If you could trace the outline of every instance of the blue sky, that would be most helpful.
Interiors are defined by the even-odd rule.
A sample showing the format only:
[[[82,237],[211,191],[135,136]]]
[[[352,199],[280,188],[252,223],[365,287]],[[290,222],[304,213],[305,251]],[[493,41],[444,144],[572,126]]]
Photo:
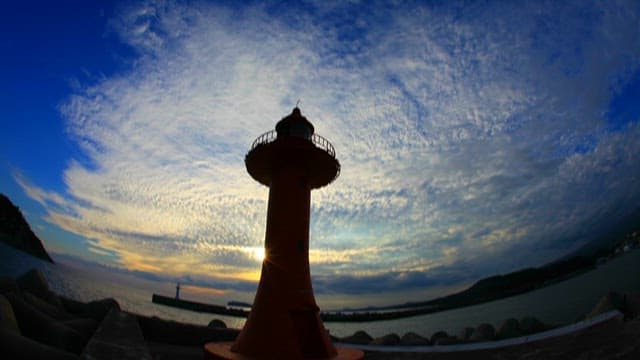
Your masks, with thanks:
[[[112,267],[173,279],[183,279],[231,291],[251,291],[259,275],[268,189],[250,179],[242,160],[252,141],[290,112],[297,102],[318,133],[332,141],[343,169],[339,179],[330,186],[313,192],[310,254],[316,293],[389,302],[419,299],[472,282],[481,277],[542,264],[572,252],[638,209],[640,162],[640,6],[637,1],[391,2],[145,2],[84,2],[11,4],[1,16],[2,131],[0,135],[0,189],[19,205],[50,252]]]

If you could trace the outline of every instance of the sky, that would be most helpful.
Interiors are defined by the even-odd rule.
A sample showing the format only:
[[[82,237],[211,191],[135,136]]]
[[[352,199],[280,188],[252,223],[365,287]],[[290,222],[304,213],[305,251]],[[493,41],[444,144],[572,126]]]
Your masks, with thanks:
[[[203,285],[236,294],[255,292],[262,259],[268,190],[248,176],[243,159],[254,139],[268,131],[297,104],[318,133],[332,142],[343,170],[335,183],[311,193],[310,259],[315,294],[388,304],[423,299],[465,286],[480,278],[544,264],[572,253],[639,210],[640,191],[640,4],[636,1],[347,1],[255,2],[215,1],[31,2],[9,3],[0,16],[0,117],[0,189],[20,207],[54,259],[68,259],[144,276]]]

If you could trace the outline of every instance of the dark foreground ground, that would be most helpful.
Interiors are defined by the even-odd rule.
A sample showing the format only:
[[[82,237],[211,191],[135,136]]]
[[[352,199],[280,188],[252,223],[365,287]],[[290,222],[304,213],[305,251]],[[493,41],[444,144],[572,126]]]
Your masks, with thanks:
[[[366,352],[365,359],[401,359],[405,360],[424,359],[437,360],[470,359],[525,359],[529,360],[542,359],[640,359],[640,319],[624,321],[620,318],[616,318],[583,330],[571,334],[532,343],[488,350],[481,350],[461,352],[432,353]],[[180,346],[154,342],[147,342],[148,347],[154,359],[202,359],[203,351],[201,346]]]

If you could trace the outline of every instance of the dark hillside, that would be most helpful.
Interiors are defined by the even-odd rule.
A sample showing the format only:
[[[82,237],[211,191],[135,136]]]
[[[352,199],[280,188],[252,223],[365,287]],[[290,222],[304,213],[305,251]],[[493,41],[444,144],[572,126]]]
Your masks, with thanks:
[[[53,261],[46,251],[41,241],[33,232],[20,211],[4,194],[0,194],[0,241],[4,242],[15,248],[52,263]]]

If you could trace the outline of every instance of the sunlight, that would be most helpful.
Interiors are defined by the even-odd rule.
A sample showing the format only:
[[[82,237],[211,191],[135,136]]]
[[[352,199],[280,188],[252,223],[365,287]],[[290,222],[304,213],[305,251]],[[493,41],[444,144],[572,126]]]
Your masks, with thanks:
[[[183,290],[183,291],[196,294],[201,295],[220,296],[223,295],[227,292],[226,290],[209,287],[200,286],[196,285],[190,285],[186,284],[181,286]]]
[[[265,248],[261,246],[262,247],[251,247],[247,249],[249,253],[250,256],[254,259],[260,262],[264,260],[266,255]]]

